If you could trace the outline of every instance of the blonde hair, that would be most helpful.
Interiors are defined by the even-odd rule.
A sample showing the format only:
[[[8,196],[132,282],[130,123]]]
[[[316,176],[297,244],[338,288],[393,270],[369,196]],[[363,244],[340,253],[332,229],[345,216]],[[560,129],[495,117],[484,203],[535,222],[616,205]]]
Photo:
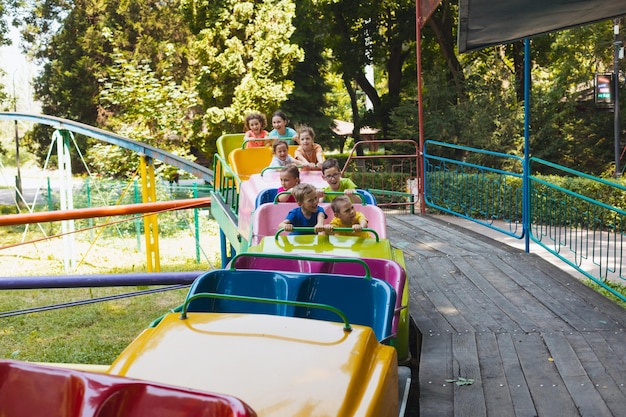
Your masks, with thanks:
[[[306,196],[311,193],[316,193],[316,189],[313,185],[306,183],[301,183],[293,187],[292,194],[298,203],[298,204],[302,204]]]

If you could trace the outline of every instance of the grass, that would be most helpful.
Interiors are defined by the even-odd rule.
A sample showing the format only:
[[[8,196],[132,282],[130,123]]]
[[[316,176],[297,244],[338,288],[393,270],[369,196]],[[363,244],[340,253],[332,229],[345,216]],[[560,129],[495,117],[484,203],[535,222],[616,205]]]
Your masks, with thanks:
[[[11,317],[1,318],[0,335],[0,357],[29,361],[69,363],[110,364],[134,338],[156,318],[182,302],[186,293],[186,289],[176,290],[86,305]],[[134,291],[134,288],[96,288],[94,289],[48,289],[3,291],[0,295],[0,310],[6,311],[98,297]]]
[[[622,307],[626,309],[626,302],[615,295],[598,284],[590,280],[584,280],[583,282],[588,286],[616,303]],[[611,287],[615,291],[626,297],[626,285],[621,284],[608,281],[606,281],[605,284]]]
[[[27,361],[69,363],[110,364],[134,338],[154,320],[170,309],[182,304],[187,289],[162,292],[78,306],[0,318],[0,357]],[[58,238],[17,246],[8,247],[21,241],[41,238],[43,231],[32,227],[25,235],[23,227],[1,227],[0,232],[0,262],[4,276],[45,276],[65,274],[62,238]],[[84,232],[76,235],[75,243],[76,263],[71,275],[109,273],[146,272],[146,253],[133,236],[122,237],[118,235],[95,239]],[[218,265],[219,253],[218,228],[214,221],[201,220],[200,245],[202,249],[200,263],[196,261],[196,241],[186,228],[159,238],[160,271],[195,271],[212,269]],[[0,290],[0,312],[8,312],[138,291],[137,287],[118,287],[114,288],[91,288],[19,290]]]

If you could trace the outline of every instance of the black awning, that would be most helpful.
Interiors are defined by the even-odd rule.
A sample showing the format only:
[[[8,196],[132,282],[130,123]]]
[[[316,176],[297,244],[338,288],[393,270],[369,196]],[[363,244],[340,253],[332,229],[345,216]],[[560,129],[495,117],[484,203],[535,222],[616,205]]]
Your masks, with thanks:
[[[459,0],[459,53],[483,48],[492,45],[507,43],[529,37],[554,31],[573,27],[626,15],[626,0]]]

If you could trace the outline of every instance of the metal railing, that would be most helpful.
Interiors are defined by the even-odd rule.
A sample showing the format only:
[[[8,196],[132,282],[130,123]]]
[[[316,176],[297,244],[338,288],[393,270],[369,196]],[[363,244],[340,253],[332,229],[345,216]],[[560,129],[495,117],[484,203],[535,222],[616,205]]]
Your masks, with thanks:
[[[420,159],[420,155],[417,142],[413,140],[367,140],[357,142],[350,151],[342,171],[342,175],[350,178],[361,188],[366,189],[376,197],[378,206],[387,212],[408,211],[413,215],[418,195],[417,184]],[[370,152],[365,153],[365,148],[369,148]]]
[[[610,283],[624,284],[626,279],[624,248],[626,225],[626,213],[623,209],[626,193],[626,187],[619,183],[595,177],[536,158],[530,158],[528,173],[524,173],[524,159],[516,156],[433,141],[426,141],[424,149],[425,184],[425,201],[428,206],[444,212],[468,219],[513,237],[527,240],[527,252],[531,240],[547,250],[591,280],[625,302],[626,296],[616,291]],[[558,176],[531,175],[532,170],[557,172]]]
[[[522,174],[523,159],[516,156],[481,150],[450,144],[426,140],[424,154],[425,180],[425,202],[430,207],[471,220],[518,239],[524,238],[522,205],[523,199]],[[505,159],[511,167],[510,171],[485,166],[469,161],[480,160],[481,157]],[[444,154],[457,153],[463,156],[464,160],[460,160],[447,156],[439,156],[428,152],[434,148]]]
[[[530,175],[530,211],[531,239],[603,287],[606,280],[626,284],[626,275],[624,254],[626,225],[626,211],[611,204],[611,202],[623,202],[626,195],[626,187],[621,184],[595,177],[535,158],[530,158],[531,166],[548,167],[571,180],[562,185],[558,185],[546,178]],[[576,182],[576,179],[585,179],[585,186],[581,186],[582,181]]]
[[[228,205],[235,219],[238,215],[239,197],[239,188],[241,184],[241,181],[236,173],[232,169],[228,163],[219,155],[215,153],[214,158],[214,171],[215,169],[214,193],[220,196],[224,202]]]

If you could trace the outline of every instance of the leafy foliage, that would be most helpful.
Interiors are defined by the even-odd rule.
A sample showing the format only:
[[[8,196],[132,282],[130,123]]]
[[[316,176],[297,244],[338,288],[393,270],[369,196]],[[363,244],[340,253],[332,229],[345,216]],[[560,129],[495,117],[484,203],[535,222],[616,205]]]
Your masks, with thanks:
[[[98,126],[98,103],[101,87],[100,80],[108,77],[107,69],[114,68],[114,62],[121,56],[129,62],[140,62],[145,59],[153,64],[157,79],[164,70],[179,83],[187,74],[187,41],[189,34],[178,10],[178,0],[159,0],[114,2],[103,0],[69,1],[60,0],[47,0],[34,3],[23,19],[24,27],[22,34],[35,57],[43,64],[42,71],[34,82],[36,98],[41,101],[43,113]],[[41,159],[46,155],[50,142],[49,128],[37,126],[28,139],[31,147]],[[81,150],[87,147],[85,138],[78,137]]]
[[[241,1],[225,0],[209,6],[200,2],[184,2],[183,7],[187,17],[193,16],[192,27],[198,34],[193,44],[193,50],[197,60],[198,72],[197,89],[205,107],[203,134],[216,139],[220,134],[241,131],[245,114],[255,109],[269,115],[284,101],[293,90],[293,81],[288,77],[295,63],[303,59],[302,49],[289,40],[295,29],[292,22],[295,11],[293,2],[286,0]]]
[[[196,159],[190,153],[194,123],[197,111],[198,101],[196,92],[192,89],[176,83],[168,68],[164,66],[159,77],[147,62],[129,62],[119,52],[113,66],[107,68],[108,77],[102,80],[103,85],[99,98],[102,105],[101,119],[100,123],[123,136],[150,144],[191,160]],[[107,164],[100,167],[103,171],[116,176],[123,173],[128,174],[136,170],[136,158],[126,158],[118,160],[125,163],[116,170],[111,169],[109,158],[102,158],[102,150],[114,152],[109,145],[96,145],[90,149],[89,155],[93,164],[98,165]],[[127,161],[132,161],[131,166],[127,165]]]
[[[280,107],[295,123],[312,124],[326,150],[343,146],[344,138],[332,138],[328,128],[332,119],[351,117],[357,128],[364,125],[381,128],[381,137],[418,139],[414,1],[367,2],[360,0],[217,0],[158,0],[113,2],[109,0],[48,0],[31,3],[17,15],[24,24],[23,37],[44,68],[34,84],[45,113],[112,129],[199,159],[203,164],[214,151],[218,135],[242,131],[244,113],[255,109],[269,115]],[[611,71],[613,52],[612,23],[607,21],[531,39],[532,78],[531,103],[524,103],[523,43],[517,42],[460,55],[455,52],[458,3],[444,0],[422,30],[423,127],[425,138],[518,155],[523,154],[524,104],[530,105],[532,155],[592,174],[611,173],[614,159],[613,113],[597,109],[591,101],[593,73]],[[42,159],[48,149],[50,136],[48,128],[37,127],[27,141]],[[372,63],[376,77],[374,83],[365,76],[364,67]],[[15,9],[12,2],[3,2],[0,13]],[[365,110],[365,96],[373,103],[373,110]],[[626,113],[620,112],[620,126],[626,126]],[[77,137],[82,149],[87,146],[84,138]],[[6,30],[0,25],[0,43]],[[626,61],[618,62],[622,72]]]

